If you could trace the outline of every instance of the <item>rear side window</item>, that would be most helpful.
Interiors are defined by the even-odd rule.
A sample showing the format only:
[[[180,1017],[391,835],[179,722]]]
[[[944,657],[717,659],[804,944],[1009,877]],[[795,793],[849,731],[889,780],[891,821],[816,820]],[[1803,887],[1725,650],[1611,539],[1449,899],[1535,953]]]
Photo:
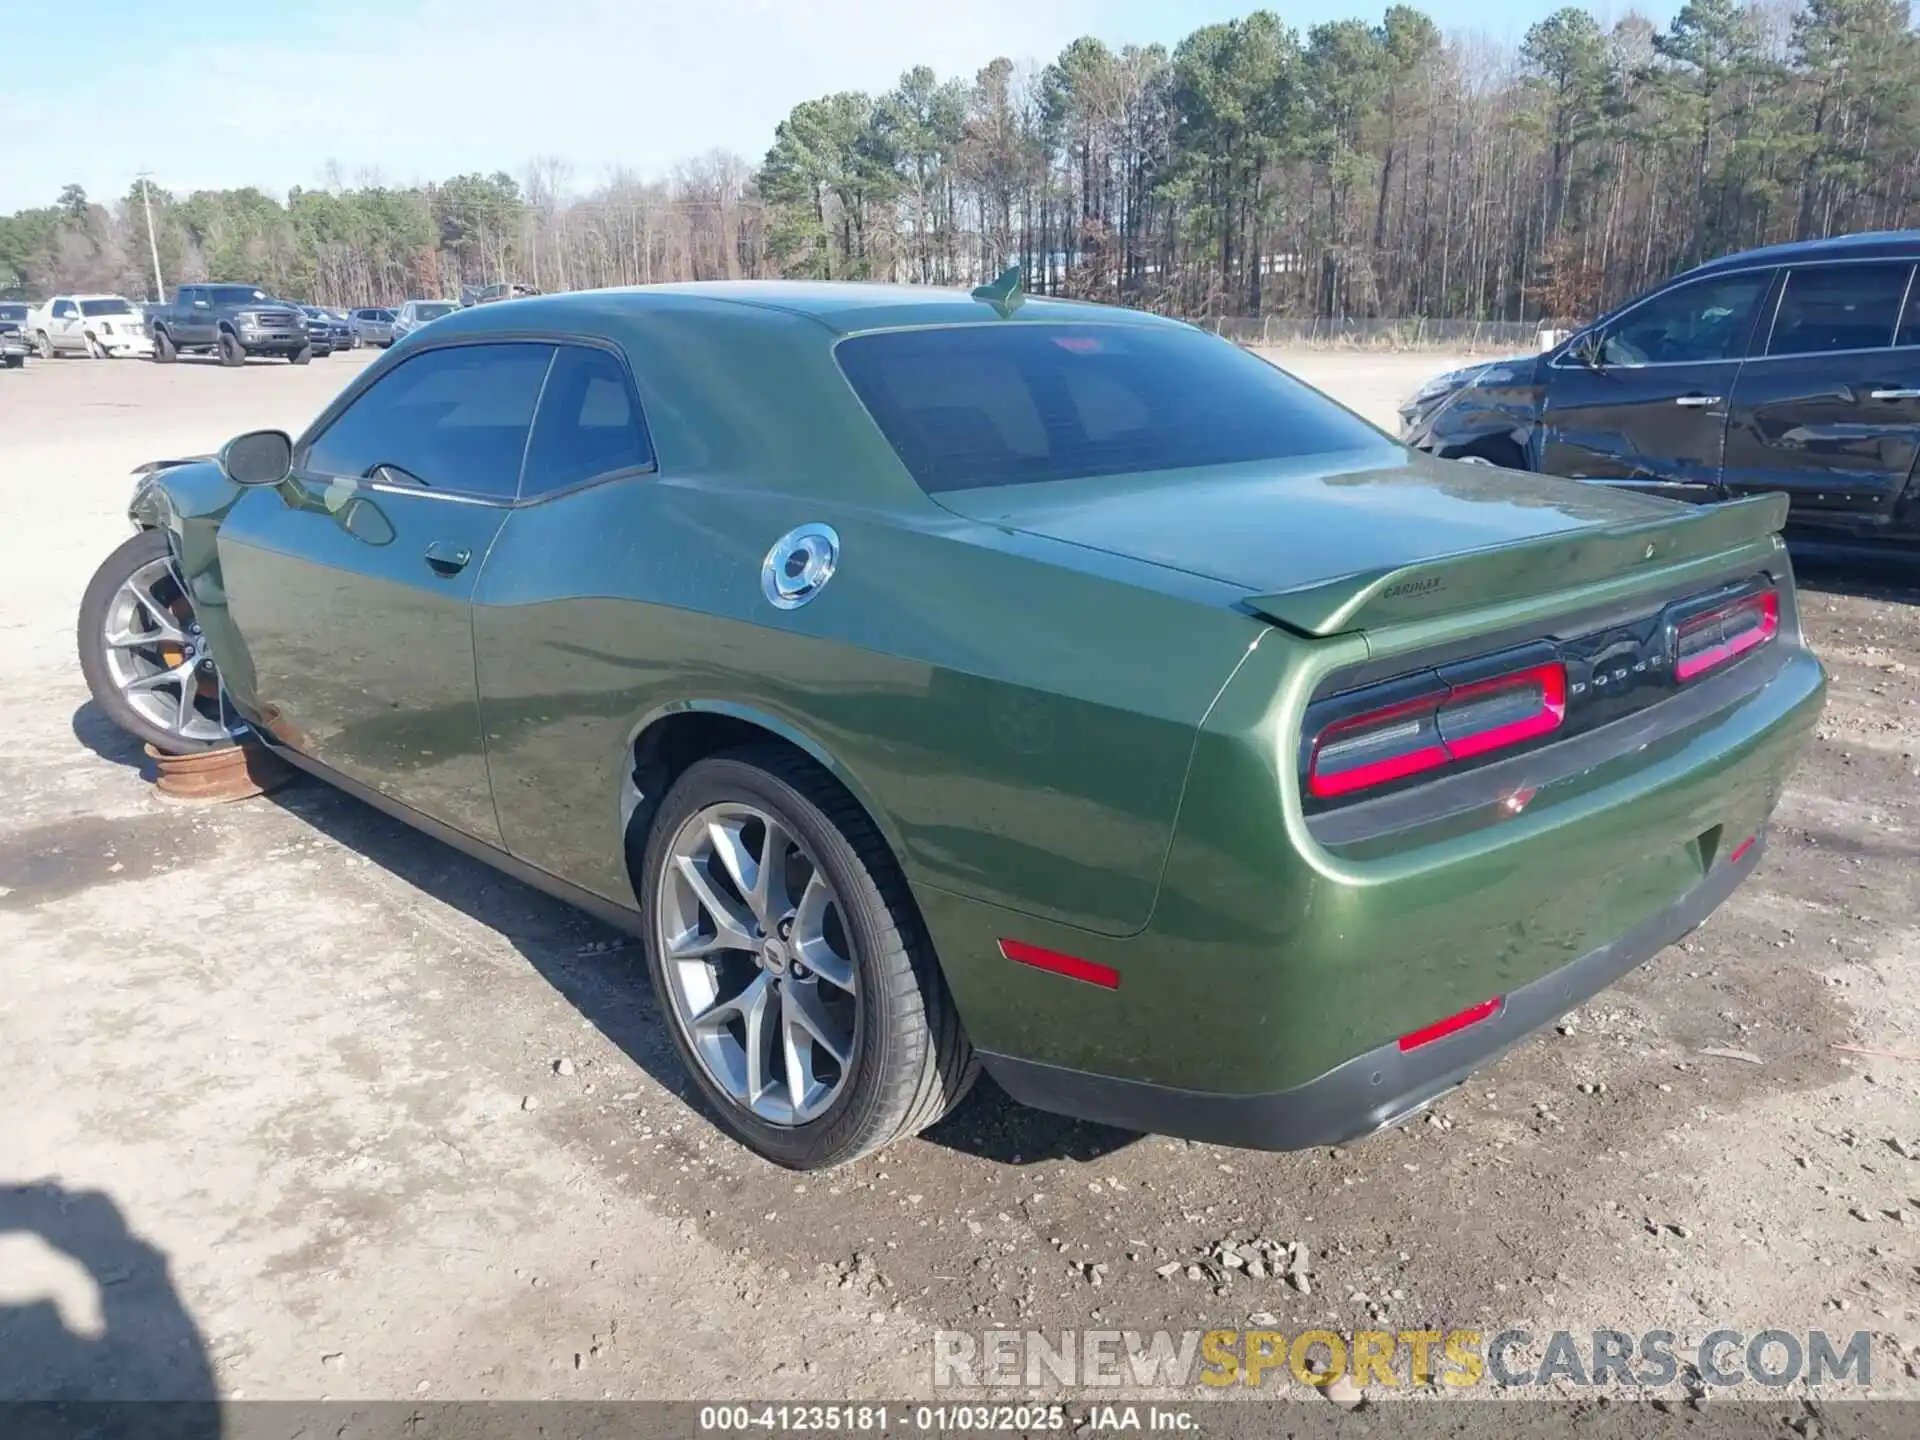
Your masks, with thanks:
[[[515,343],[456,346],[418,353],[376,381],[322,432],[306,453],[304,469],[322,475],[378,479],[433,491],[461,492],[501,500],[514,499],[536,405],[554,350],[550,345]]]
[[[905,466],[928,494],[977,487],[1178,469],[1389,447],[1386,437],[1310,388],[1228,342],[1188,329],[1082,324],[986,323],[855,336],[841,342],[836,353],[846,377]]]
[[[608,351],[569,344],[559,349],[543,394],[528,453],[521,494],[526,499],[612,473],[649,467],[653,460],[649,440],[622,363]]]
[[[1809,354],[1882,348],[1890,346],[1902,303],[1907,298],[1913,265],[1905,263],[1812,266],[1791,271],[1775,319],[1767,351],[1769,355]]]

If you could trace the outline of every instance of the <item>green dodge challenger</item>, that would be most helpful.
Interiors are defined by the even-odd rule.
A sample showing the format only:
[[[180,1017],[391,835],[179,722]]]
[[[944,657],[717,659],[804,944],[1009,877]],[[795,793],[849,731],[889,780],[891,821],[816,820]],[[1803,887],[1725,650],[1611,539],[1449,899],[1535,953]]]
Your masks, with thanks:
[[[1704,508],[1421,456],[1275,367],[1195,328],[1142,313],[979,290],[741,282],[541,296],[451,314],[371,364],[298,439],[258,431],[208,458],[147,467],[132,504],[137,533],[97,574],[79,621],[83,667],[103,710],[154,745],[180,751],[250,733],[324,779],[642,938],[656,995],[686,1065],[721,1123],[764,1156],[797,1169],[839,1164],[939,1120],[984,1068],[1018,1101],[1124,1127],[1274,1149],[1342,1141],[1400,1121],[1700,923],[1761,860],[1766,823],[1823,703],[1824,671],[1802,642],[1778,496]]]

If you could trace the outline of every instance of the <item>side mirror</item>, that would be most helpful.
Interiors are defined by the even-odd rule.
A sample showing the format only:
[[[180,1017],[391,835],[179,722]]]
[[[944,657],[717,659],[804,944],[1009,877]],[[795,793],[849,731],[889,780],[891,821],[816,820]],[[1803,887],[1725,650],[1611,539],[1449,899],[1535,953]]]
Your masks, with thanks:
[[[290,476],[292,463],[292,440],[284,431],[263,430],[244,434],[229,441],[219,452],[218,462],[223,473],[233,483],[244,486],[265,486],[278,484]]]

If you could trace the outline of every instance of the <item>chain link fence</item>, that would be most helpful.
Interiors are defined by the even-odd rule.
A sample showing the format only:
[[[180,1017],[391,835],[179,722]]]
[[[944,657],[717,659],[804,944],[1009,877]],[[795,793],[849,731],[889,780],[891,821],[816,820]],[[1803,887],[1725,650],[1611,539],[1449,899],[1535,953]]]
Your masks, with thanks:
[[[1194,322],[1248,347],[1304,347],[1392,349],[1441,349],[1473,352],[1530,353],[1541,347],[1542,326],[1535,322],[1517,322],[1419,318],[1377,319],[1275,317],[1224,317]]]

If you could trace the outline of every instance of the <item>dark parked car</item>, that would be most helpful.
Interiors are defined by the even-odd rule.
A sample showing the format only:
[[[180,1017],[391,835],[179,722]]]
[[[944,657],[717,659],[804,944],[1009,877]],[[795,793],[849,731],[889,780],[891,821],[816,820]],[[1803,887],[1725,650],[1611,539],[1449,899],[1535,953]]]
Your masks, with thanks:
[[[257,355],[283,357],[296,364],[306,364],[314,355],[306,316],[298,305],[276,299],[258,287],[241,284],[195,284],[178,286],[172,303],[146,309],[143,318],[153,342],[153,360],[163,363],[172,362],[180,353],[209,352],[217,354],[223,364],[236,366]]]
[[[1821,709],[1826,677],[1802,641],[1778,495],[1702,508],[1420,456],[1231,341],[1143,312],[1016,297],[1014,273],[977,292],[880,285],[713,283],[543,297],[453,313],[368,365],[298,438],[263,430],[145,475],[130,514],[139,530],[95,573],[78,622],[82,667],[101,711],[163,750],[209,745],[246,726],[298,766],[641,937],[663,1021],[702,1096],[745,1143],[790,1167],[835,1165],[935,1122],[985,1067],[1017,1100],[1116,1125],[1275,1148],[1335,1143],[1403,1119],[1693,928],[1762,862],[1769,818]]]
[[[316,356],[326,356],[337,350],[352,348],[352,332],[347,321],[322,307],[302,305],[301,309],[307,320],[308,333]]]
[[[0,368],[19,368],[23,366],[30,349],[25,330],[29,308],[24,302],[0,302]]]
[[[349,325],[355,348],[366,345],[384,348],[392,344],[394,337],[393,331],[394,313],[390,308],[364,307],[351,311]]]
[[[1431,381],[1401,412],[1406,440],[1424,450],[1703,502],[1776,491],[1789,495],[1788,535],[1837,547],[1920,551],[1920,230],[1857,235],[1749,251],[1699,266],[1596,322],[1548,353],[1471,367]]]

